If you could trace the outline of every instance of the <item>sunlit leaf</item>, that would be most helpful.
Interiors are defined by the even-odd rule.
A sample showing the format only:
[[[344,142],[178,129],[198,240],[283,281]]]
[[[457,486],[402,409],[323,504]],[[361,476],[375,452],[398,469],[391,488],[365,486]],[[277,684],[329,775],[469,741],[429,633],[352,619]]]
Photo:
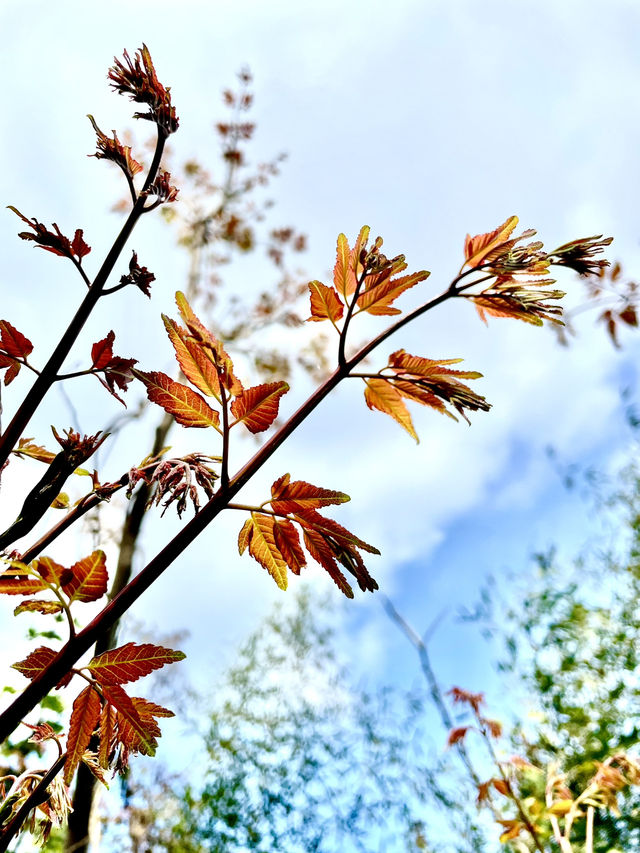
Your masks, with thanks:
[[[342,593],[348,598],[353,599],[354,595],[352,588],[339,568],[332,552],[322,535],[318,533],[312,528],[303,529],[303,537],[305,546],[314,560],[325,569]]]
[[[328,319],[335,323],[343,316],[344,306],[337,293],[333,288],[327,286],[316,280],[309,282],[311,316],[309,317],[309,321],[319,322]]]
[[[87,747],[100,718],[101,708],[100,696],[92,686],[87,686],[74,700],[67,739],[67,749],[64,770],[64,780],[67,785],[71,782],[74,773]]]
[[[298,532],[292,522],[287,519],[275,519],[273,529],[273,533],[275,545],[287,564],[289,568],[294,574],[299,575],[301,570],[306,564],[305,556],[301,546]]]
[[[24,601],[14,609],[14,615],[16,616],[23,612],[38,612],[47,615],[59,613],[64,609],[61,603],[57,601],[52,601],[32,599]]]
[[[212,426],[218,428],[219,420],[219,413],[211,408],[203,398],[184,384],[175,381],[165,374],[160,372],[148,372],[136,371],[136,375],[144,382],[149,400],[159,405],[167,412],[173,416],[177,423],[187,427],[203,428]]]
[[[482,264],[484,260],[495,248],[501,244],[506,243],[519,221],[517,216],[511,216],[500,226],[493,231],[473,237],[467,235],[464,247],[465,265],[474,268]]]
[[[288,383],[281,381],[268,383],[246,389],[231,403],[231,411],[237,422],[242,422],[251,433],[257,433],[268,429],[276,418],[278,414],[280,398],[290,389]]]
[[[239,541],[239,549],[241,554],[248,547],[250,555],[265,568],[273,578],[280,589],[287,590],[287,562],[275,543],[274,530],[274,516],[265,514],[253,512],[241,530]]]
[[[185,658],[184,653],[148,643],[139,645],[129,642],[123,646],[110,650],[98,655],[91,660],[88,666],[95,678],[101,683],[125,683],[134,681],[167,664],[181,660]]]
[[[349,496],[340,492],[318,487],[303,481],[290,481],[290,474],[285,474],[273,483],[271,491],[272,495],[271,505],[275,512],[283,514],[293,513],[307,509],[340,504],[350,500]]]
[[[48,647],[42,646],[34,650],[23,660],[12,665],[12,667],[31,680],[37,677],[57,656],[57,652]]]
[[[15,561],[8,570],[0,574],[0,593],[11,595],[30,595],[44,590],[48,588],[45,582],[31,576],[28,567]]]
[[[115,333],[111,330],[106,337],[93,344],[91,351],[92,367],[96,369],[102,369],[109,363],[113,356],[113,351],[112,346],[115,339]]]
[[[419,439],[415,430],[411,417],[399,391],[393,385],[390,381],[382,378],[368,378],[364,380],[366,385],[365,394],[366,403],[371,410],[375,409],[389,415],[395,420],[419,443]]]
[[[334,275],[333,280],[337,293],[341,295],[344,301],[347,302],[349,297],[354,291],[356,287],[356,279],[353,266],[351,262],[351,252],[348,241],[345,235],[342,233],[338,236],[337,245],[337,256],[334,268]]]
[[[117,736],[127,748],[150,756],[154,756],[157,746],[157,737],[159,730],[153,721],[143,720],[137,710],[132,700],[121,686],[116,684],[106,683],[101,686],[105,699],[118,710]]]
[[[400,309],[391,306],[392,302],[405,291],[429,277],[430,273],[426,271],[422,271],[397,278],[393,278],[389,276],[383,277],[381,281],[363,292],[358,298],[357,303],[358,308],[374,315],[393,315],[401,313]],[[406,263],[401,266],[406,267]]]
[[[0,346],[8,355],[20,358],[26,358],[33,350],[33,343],[6,320],[0,320]]]
[[[106,565],[106,557],[103,551],[98,549],[88,556],[75,563],[71,568],[74,577],[67,583],[63,585],[63,591],[68,597],[70,603],[74,601],[89,602],[98,600],[106,593],[108,580]]]
[[[34,444],[32,438],[21,438],[17,446],[12,452],[20,458],[24,456],[30,457],[45,463],[50,463],[55,457],[54,453],[41,446]]]
[[[219,398],[220,390],[218,375],[214,364],[193,337],[189,336],[185,329],[164,314],[162,316],[167,332],[175,351],[177,360],[183,373],[190,382],[203,393],[208,396]]]

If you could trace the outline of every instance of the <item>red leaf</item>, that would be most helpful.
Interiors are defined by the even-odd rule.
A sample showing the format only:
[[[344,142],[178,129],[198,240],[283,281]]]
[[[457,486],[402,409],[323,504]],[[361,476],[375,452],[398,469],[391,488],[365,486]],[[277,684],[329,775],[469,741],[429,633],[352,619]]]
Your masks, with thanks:
[[[42,646],[36,649],[32,652],[22,661],[12,664],[12,668],[17,670],[28,679],[32,680],[38,676],[55,658],[58,654],[54,650],[48,647]]]
[[[294,513],[308,509],[331,505],[337,505],[349,501],[349,496],[340,492],[318,487],[303,481],[290,481],[290,475],[286,474],[274,482],[272,486],[272,496],[271,505],[274,511],[280,514]]]
[[[150,756],[154,756],[157,746],[156,738],[159,731],[157,726],[153,721],[143,720],[137,710],[132,700],[118,684],[102,684],[102,691],[105,699],[118,710],[118,728],[117,737],[127,749],[138,751]]]
[[[466,726],[467,727],[460,727],[452,729],[449,733],[447,740],[447,746],[452,746],[463,740],[466,734],[470,727]]]
[[[167,412],[173,416],[177,423],[187,427],[205,428],[210,426],[218,427],[219,421],[219,413],[211,408],[201,396],[186,386],[173,380],[165,374],[160,372],[145,373],[137,370],[134,374],[143,381],[146,387],[149,400],[159,405]]]
[[[108,769],[111,763],[111,759],[116,746],[116,729],[117,713],[114,707],[108,703],[105,703],[102,710],[100,722],[98,758],[99,765],[104,769]]]
[[[79,259],[91,252],[91,247],[83,240],[83,230],[78,228],[75,232],[74,238],[71,244],[72,253]]]
[[[4,358],[0,355],[0,367],[9,367],[4,377],[4,383],[7,387],[16,378],[20,371],[21,365],[19,362]]]
[[[70,603],[74,601],[89,602],[98,600],[106,593],[108,580],[105,553],[101,550],[96,550],[90,555],[75,563],[71,568],[73,579],[63,585],[63,591],[68,597]]]
[[[101,708],[100,696],[92,686],[87,686],[74,701],[67,739],[67,751],[64,769],[64,780],[67,785],[71,784],[72,777],[88,746],[92,735],[100,718]]]
[[[306,559],[300,543],[298,532],[292,523],[287,519],[276,519],[274,523],[273,532],[275,546],[282,555],[289,568],[294,574],[299,575],[302,568],[306,566]]]
[[[315,280],[309,283],[311,315],[308,319],[310,321],[319,322],[328,319],[334,323],[343,316],[344,306],[337,293],[334,289],[325,285]]]
[[[231,405],[231,411],[236,419],[236,423],[242,422],[250,432],[254,434],[268,429],[276,418],[278,414],[280,398],[289,391],[289,385],[283,381],[268,383],[246,389],[239,394]]]
[[[148,644],[137,645],[131,642],[121,647],[107,651],[93,658],[88,665],[94,676],[100,683],[113,684],[132,682],[167,664],[181,660],[185,658],[184,653],[159,646]]]
[[[353,600],[354,596],[352,588],[339,568],[331,551],[322,535],[311,529],[303,529],[303,536],[306,548],[315,561],[325,569],[343,594]]]
[[[112,346],[115,338],[115,333],[111,330],[106,337],[99,341],[93,344],[91,352],[92,363],[92,367],[99,370],[105,367],[111,360],[113,356]]]
[[[33,350],[33,343],[7,321],[0,320],[0,341],[1,347],[8,355],[20,358],[26,358]]]

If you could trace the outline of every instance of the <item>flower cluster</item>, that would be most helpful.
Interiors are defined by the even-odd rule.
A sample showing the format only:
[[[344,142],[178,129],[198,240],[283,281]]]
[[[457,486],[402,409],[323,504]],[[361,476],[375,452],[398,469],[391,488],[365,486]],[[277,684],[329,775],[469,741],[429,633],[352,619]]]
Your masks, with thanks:
[[[602,253],[605,247],[611,244],[613,237],[604,238],[600,235],[575,240],[565,244],[549,254],[552,263],[572,269],[582,276],[599,275],[603,269],[609,265],[609,260],[593,257]]]
[[[212,497],[215,491],[214,484],[218,478],[218,474],[207,463],[220,461],[220,458],[198,453],[193,453],[183,457],[167,459],[153,466],[145,465],[130,470],[127,494],[129,498],[136,484],[142,481],[153,488],[147,506],[160,504],[165,499],[163,514],[171,503],[175,501],[178,514],[180,518],[187,507],[187,501],[191,500],[195,513],[200,509],[200,505],[197,486],[202,487],[208,499]]]

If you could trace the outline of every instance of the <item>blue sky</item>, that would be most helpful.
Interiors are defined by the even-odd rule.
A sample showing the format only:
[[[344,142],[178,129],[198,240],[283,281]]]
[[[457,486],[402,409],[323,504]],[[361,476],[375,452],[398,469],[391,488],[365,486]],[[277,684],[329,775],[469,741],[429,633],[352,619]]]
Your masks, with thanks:
[[[640,176],[637,43],[640,9],[635,1],[491,2],[291,2],[174,2],[43,3],[2,3],[3,71],[2,201],[68,232],[81,226],[94,249],[85,264],[93,270],[119,227],[109,208],[124,190],[115,172],[86,155],[94,150],[94,135],[84,115],[91,112],[103,129],[132,127],[130,103],[110,93],[104,77],[113,57],[147,42],[161,80],[171,86],[182,127],[171,143],[177,159],[205,158],[215,144],[210,125],[221,113],[219,92],[245,62],[255,74],[256,159],[286,150],[290,156],[273,190],[276,222],[291,222],[309,235],[309,249],[302,261],[309,278],[327,279],[341,230],[352,239],[365,221],[383,237],[389,254],[405,253],[411,268],[432,270],[423,293],[438,293],[461,266],[464,236],[490,230],[514,213],[550,246],[603,231],[616,237],[612,253],[632,276],[639,267],[637,191]],[[527,566],[527,554],[556,540],[569,551],[583,540],[584,513],[575,499],[565,494],[543,451],[552,444],[564,459],[611,468],[623,455],[630,438],[622,423],[620,389],[635,382],[639,343],[629,335],[617,354],[587,314],[571,349],[561,349],[550,332],[496,319],[485,328],[468,305],[452,305],[393,339],[393,345],[429,357],[465,357],[465,365],[486,375],[476,388],[494,404],[491,413],[474,416],[471,428],[426,411],[415,412],[419,447],[390,420],[367,410],[359,387],[342,388],[281,451],[245,495],[261,501],[270,482],[282,472],[352,495],[336,517],[383,551],[370,567],[384,589],[420,628],[444,608],[472,602],[486,572]],[[186,649],[196,670],[223,665],[280,592],[255,562],[237,555],[235,541],[241,521],[235,517],[218,524],[173,567],[134,614],[165,632],[189,626],[193,636]],[[131,244],[157,276],[151,303],[129,289],[110,300],[106,316],[92,320],[73,357],[78,358],[113,326],[123,355],[135,355],[145,368],[168,369],[171,353],[161,331],[159,313],[172,309],[174,291],[184,283],[185,259],[170,246],[165,225],[144,219]],[[16,239],[17,221],[8,211],[1,216],[3,316],[32,338],[44,356],[51,331],[71,316],[83,288],[63,262]],[[413,679],[410,651],[385,621],[376,598],[359,596],[348,620],[356,672],[384,681],[394,674]],[[454,625],[440,628],[434,653],[447,682],[483,690],[491,676],[484,649]],[[118,413],[116,403],[81,384],[72,392],[86,433]],[[53,393],[29,434],[45,442],[49,423],[67,426],[68,413]],[[153,555],[178,522],[151,522],[140,559]],[[144,455],[132,444],[108,459],[109,476]],[[22,376],[4,396],[5,418],[28,388]],[[68,537],[54,558],[76,558],[79,541]],[[567,276],[568,303],[581,301],[581,285]],[[241,267],[235,286],[242,288],[261,266]],[[183,432],[181,445],[202,448],[201,435]],[[8,470],[1,511],[10,517]],[[7,606],[2,621],[7,630],[16,631]],[[317,571],[306,582],[329,586]],[[304,391],[294,391],[285,415]]]

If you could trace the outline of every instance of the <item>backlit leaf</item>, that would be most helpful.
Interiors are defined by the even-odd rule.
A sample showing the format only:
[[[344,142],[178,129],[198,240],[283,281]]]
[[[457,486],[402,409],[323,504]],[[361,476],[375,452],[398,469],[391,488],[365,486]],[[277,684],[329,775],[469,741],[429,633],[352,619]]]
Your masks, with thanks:
[[[350,500],[349,496],[340,492],[318,487],[303,481],[290,481],[290,475],[286,474],[274,482],[272,486],[272,496],[271,505],[275,512],[282,514],[294,513],[307,509],[340,504]]]
[[[114,707],[106,702],[103,707],[100,720],[98,758],[99,765],[104,769],[108,769],[111,763],[111,759],[116,743],[116,729],[117,713]]]
[[[389,415],[395,420],[419,443],[419,440],[410,415],[400,393],[391,382],[381,378],[368,378],[364,380],[366,385],[365,394],[366,403],[371,410],[375,409]]]
[[[183,373],[191,383],[207,396],[219,398],[220,390],[218,375],[214,364],[199,345],[197,341],[187,333],[188,332],[163,313],[162,318],[169,337],[174,348],[177,360]]]
[[[60,587],[74,579],[72,570],[64,567],[48,557],[44,556],[36,559],[31,565],[45,581]]]
[[[322,536],[311,528],[303,530],[303,535],[305,546],[315,561],[324,568],[344,595],[351,599],[354,598],[353,590],[338,566],[332,553],[326,542]]]
[[[38,445],[33,444],[33,439],[29,438],[21,438],[17,447],[12,452],[20,458],[24,456],[30,457],[45,463],[49,463],[55,458],[55,454]]]
[[[7,321],[0,319],[0,346],[8,355],[20,358],[26,358],[33,350],[33,343]]]
[[[111,330],[105,338],[93,344],[91,351],[92,367],[96,369],[102,369],[110,362],[113,356],[113,351],[112,346],[115,339],[115,333]]]
[[[38,612],[46,615],[59,613],[64,609],[61,603],[57,601],[52,601],[32,599],[24,601],[14,609],[14,615],[16,616],[23,612]]]
[[[14,562],[8,570],[0,574],[0,593],[11,595],[30,595],[44,590],[48,588],[46,583],[36,578],[31,577],[27,566],[18,562]]]
[[[64,768],[64,780],[67,785],[71,782],[74,773],[82,758],[100,718],[101,708],[100,696],[92,686],[87,686],[78,696],[74,702],[69,727],[67,739],[67,750]]]
[[[358,297],[357,304],[359,309],[374,315],[392,315],[401,313],[400,309],[391,306],[392,302],[405,291],[429,277],[430,273],[426,271],[419,272],[393,279],[390,275],[382,278],[380,282],[369,288]],[[401,266],[406,267],[406,263]]]
[[[348,296],[354,292],[356,285],[356,279],[351,259],[351,252],[348,241],[345,235],[341,233],[338,237],[337,244],[337,254],[336,263],[334,267],[334,276],[333,280],[337,293],[341,295],[346,303],[348,300]]]
[[[54,650],[48,647],[42,646],[34,650],[23,660],[12,665],[12,667],[31,680],[37,677],[55,658],[58,654]]]
[[[482,264],[485,259],[495,248],[501,244],[506,243],[519,221],[517,216],[511,216],[500,226],[493,231],[473,237],[467,235],[464,247],[465,265],[474,268]]]
[[[279,588],[285,590],[287,589],[287,563],[275,543],[274,530],[274,516],[253,512],[248,520],[243,527],[239,544],[240,554],[248,547],[250,555],[265,568],[274,579]]]
[[[63,585],[63,591],[68,597],[70,602],[76,601],[89,602],[98,600],[106,593],[108,580],[106,565],[106,557],[103,551],[98,549],[88,556],[75,563],[71,568],[73,576],[69,582]]]
[[[276,519],[273,528],[274,541],[277,549],[282,555],[289,568],[294,574],[299,575],[301,570],[306,564],[305,556],[300,543],[299,535],[294,525],[287,519]]]
[[[109,650],[93,658],[88,666],[95,678],[101,683],[125,683],[134,681],[167,664],[181,660],[185,658],[184,653],[148,643],[139,645],[131,642],[121,647]]]
[[[335,323],[343,316],[344,306],[337,293],[333,288],[327,286],[316,280],[309,282],[311,316],[308,321],[319,322],[328,319]]]
[[[183,384],[176,382],[164,373],[136,371],[136,375],[144,382],[149,400],[159,405],[167,412],[172,415],[177,422],[183,426],[203,428],[211,426],[217,427],[219,423],[219,413],[211,408],[201,396]]]
[[[268,383],[246,389],[231,403],[231,411],[237,422],[241,422],[254,434],[268,429],[276,418],[278,414],[280,398],[289,391],[289,384],[283,381]]]
[[[127,749],[138,751],[150,756],[154,756],[157,746],[157,737],[158,729],[156,724],[142,719],[133,702],[123,688],[116,684],[102,684],[102,691],[105,699],[118,710],[118,722],[117,735]]]
[[[21,369],[21,363],[7,356],[0,353],[0,369],[7,367],[7,371],[4,377],[4,382],[5,386],[10,385],[13,380],[17,377]]]

